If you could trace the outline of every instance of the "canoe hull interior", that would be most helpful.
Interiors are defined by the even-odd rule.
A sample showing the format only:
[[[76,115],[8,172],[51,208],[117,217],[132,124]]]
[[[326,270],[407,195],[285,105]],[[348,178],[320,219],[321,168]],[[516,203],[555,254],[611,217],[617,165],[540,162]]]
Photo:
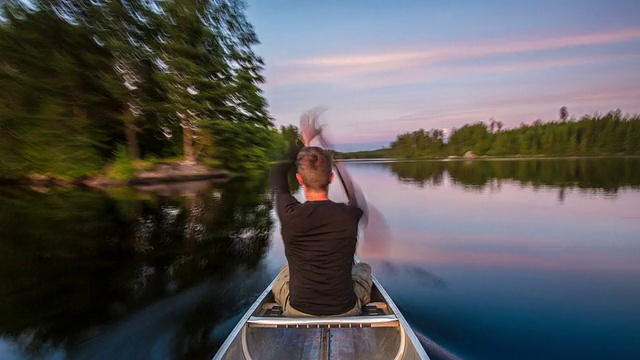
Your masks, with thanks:
[[[406,347],[401,357],[397,357],[400,345],[400,330],[396,328],[365,328],[359,329],[351,328],[329,329],[325,328],[293,329],[274,329],[258,328],[247,331],[247,349],[243,350],[242,340],[240,337],[236,339],[223,358],[232,360],[257,359],[377,359],[383,360],[390,359],[421,359],[415,350],[410,347]],[[249,357],[245,355],[248,350]]]
[[[375,278],[371,296],[373,302],[365,309],[362,316],[348,317],[283,318],[273,310],[274,302],[270,285],[249,310],[219,350],[214,359],[238,360],[261,359],[407,359],[429,359],[413,332],[386,293]]]

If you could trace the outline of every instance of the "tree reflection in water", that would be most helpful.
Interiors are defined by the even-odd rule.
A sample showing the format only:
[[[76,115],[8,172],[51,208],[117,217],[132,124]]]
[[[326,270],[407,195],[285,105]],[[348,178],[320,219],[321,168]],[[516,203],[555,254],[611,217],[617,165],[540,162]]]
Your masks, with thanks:
[[[0,293],[3,307],[0,311],[0,338],[18,348],[22,357],[42,357],[60,352],[73,357],[120,356],[141,358],[148,357],[143,352],[159,346],[165,349],[164,357],[188,357],[199,354],[205,357],[212,355],[222,339],[216,336],[215,328],[238,313],[271,280],[261,275],[261,261],[267,250],[272,231],[271,204],[266,194],[265,178],[252,181],[233,181],[223,185],[200,186],[196,191],[180,190],[181,195],[161,196],[127,189],[111,190],[109,196],[101,192],[57,188],[37,191],[21,188],[0,188]],[[153,332],[139,330],[153,325],[157,338],[148,338]],[[140,344],[140,341],[159,342],[164,344]]]
[[[622,188],[640,188],[640,157],[622,157],[614,158],[519,159],[515,161],[505,159],[462,161],[435,161],[387,162],[380,165],[390,168],[400,181],[416,185],[420,187],[441,185],[446,175],[454,183],[469,189],[483,190],[487,188],[491,190],[499,190],[502,181],[512,181],[519,182],[522,186],[559,188],[558,199],[563,202],[567,189],[578,189],[585,192],[594,193],[600,193],[610,196],[614,195]]]

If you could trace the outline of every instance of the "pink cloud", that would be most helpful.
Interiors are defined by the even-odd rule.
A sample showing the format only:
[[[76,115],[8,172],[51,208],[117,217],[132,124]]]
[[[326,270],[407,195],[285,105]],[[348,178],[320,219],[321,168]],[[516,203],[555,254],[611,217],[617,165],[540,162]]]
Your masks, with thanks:
[[[351,55],[292,60],[282,63],[286,66],[295,65],[325,67],[342,67],[379,66],[392,64],[396,67],[403,66],[418,60],[421,64],[426,60],[433,63],[486,56],[491,55],[549,50],[567,47],[589,46],[640,40],[640,29],[627,29],[615,32],[595,34],[587,34],[554,38],[532,39],[518,39],[514,41],[505,43],[466,44],[444,47],[427,51],[403,52],[387,54]]]
[[[415,58],[424,56],[422,53],[407,52],[405,53],[375,55],[364,55],[342,56],[304,59],[298,59],[284,62],[283,65],[321,66],[337,67],[342,66],[370,66],[388,64],[394,64],[395,67],[399,64],[405,64],[415,59]]]
[[[640,29],[628,29],[619,31],[606,33],[577,35],[554,38],[532,39],[520,39],[502,43],[464,44],[440,47],[424,51],[402,51],[378,54],[348,55],[290,60],[268,68],[268,86],[278,86],[283,84],[317,82],[336,82],[362,86],[369,86],[395,84],[399,82],[413,81],[455,75],[518,71],[525,71],[551,67],[568,66],[624,59],[629,58],[629,55],[621,55],[575,58],[522,62],[504,65],[471,67],[443,66],[453,61],[497,55],[540,51],[571,47],[600,45],[640,40]],[[349,80],[378,74],[378,79],[369,79],[355,83]],[[415,73],[417,69],[421,69],[419,74]],[[639,54],[631,54],[632,58]]]
[[[319,71],[311,70],[307,72],[292,72],[287,79],[293,82],[333,82],[342,83],[354,88],[364,88],[434,81],[442,78],[523,72],[552,68],[567,67],[640,58],[640,54],[623,54],[621,55],[610,55],[538,60],[523,61],[490,65],[460,65],[438,64],[429,65],[423,64],[418,64],[411,66],[402,66],[392,71],[371,71],[371,67],[361,67],[351,70],[345,68]]]

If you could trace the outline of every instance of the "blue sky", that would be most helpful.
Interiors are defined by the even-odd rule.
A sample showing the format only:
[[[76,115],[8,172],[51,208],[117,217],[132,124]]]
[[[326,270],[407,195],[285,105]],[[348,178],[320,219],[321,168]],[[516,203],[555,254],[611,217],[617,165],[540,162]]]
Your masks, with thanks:
[[[494,118],[511,128],[540,119],[545,121],[557,119],[560,106],[566,106],[574,117],[621,108],[623,112],[640,113],[640,0],[588,1],[495,1],[323,0],[248,0],[248,16],[262,42],[255,50],[265,61],[266,83],[262,86],[277,125],[296,124],[302,112],[315,106],[328,107],[324,120],[329,123],[329,135],[339,150],[349,150],[377,148],[394,140],[398,134],[418,129],[449,128]]]

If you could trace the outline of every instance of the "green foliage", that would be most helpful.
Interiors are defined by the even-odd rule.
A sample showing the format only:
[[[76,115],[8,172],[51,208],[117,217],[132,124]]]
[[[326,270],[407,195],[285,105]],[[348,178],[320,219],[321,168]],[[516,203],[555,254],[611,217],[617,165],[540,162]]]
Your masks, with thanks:
[[[390,148],[382,148],[384,149],[371,150],[351,152],[345,152],[347,153],[331,151],[334,158],[339,159],[372,159],[392,157],[392,153]]]
[[[169,157],[181,155],[186,159],[218,164],[237,171],[251,170],[265,165],[274,154],[273,127],[261,90],[263,62],[251,49],[259,41],[244,14],[246,4],[240,0],[206,1],[176,0],[159,2],[106,0],[102,1],[35,0],[30,2],[12,1],[3,3],[0,24],[0,177],[11,178],[40,173],[66,177],[78,177],[98,171],[126,146],[129,160],[152,156]],[[117,177],[127,177],[131,169],[114,170]],[[118,169],[123,159],[116,158],[115,162]]]
[[[110,70],[110,55],[94,42],[89,33],[58,18],[51,9],[15,16],[16,12],[6,12],[8,21],[0,28],[0,52],[2,59],[0,70],[0,126],[3,130],[0,134],[0,139],[3,162],[0,176],[16,177],[39,173],[73,178],[98,170],[104,163],[103,156],[107,153],[108,139],[111,129],[109,123],[115,119],[104,83],[106,77],[102,70]],[[75,51],[76,46],[85,50]]]
[[[290,146],[294,144],[298,141],[300,137],[298,128],[293,125],[288,125],[286,126],[281,126],[279,130],[272,133],[271,143],[269,155],[269,160],[274,161],[281,160],[283,155],[288,150]]]
[[[581,156],[604,155],[640,155],[640,115],[623,115],[619,109],[603,115],[584,116],[578,121],[556,121],[545,123],[537,121],[532,125],[523,124],[518,128],[507,130],[500,130],[501,126],[492,121],[489,125],[478,123],[464,126],[454,131],[446,144],[437,142],[428,133],[421,129],[412,133],[401,134],[391,145],[392,156],[402,158],[417,158],[440,157],[451,155],[462,156],[468,151],[480,156]],[[566,117],[566,110],[561,115]]]
[[[163,13],[155,15],[155,23],[162,24],[158,32],[163,39],[154,41],[152,46],[158,49],[158,60],[165,68],[155,74],[155,78],[167,92],[171,102],[167,108],[174,125],[182,133],[184,157],[188,160],[195,160],[198,156],[207,155],[216,156],[215,161],[231,166],[231,170],[255,168],[254,162],[267,157],[268,150],[262,138],[263,130],[272,127],[271,120],[266,111],[266,102],[257,86],[265,80],[260,74],[263,61],[252,52],[251,46],[257,43],[257,38],[243,14],[245,3],[235,0],[216,2],[196,2],[189,0],[177,0],[162,3]],[[257,139],[238,142],[244,144],[255,143],[260,147],[246,148],[237,144],[233,145],[226,139],[250,136],[255,133]],[[209,147],[214,144],[223,148],[202,152],[203,148]],[[228,151],[238,151],[237,158],[230,161]]]
[[[272,128],[253,124],[225,122],[217,122],[210,125],[212,131],[211,146],[203,150],[210,153],[208,153],[210,157],[219,161],[221,166],[234,172],[245,175],[251,176],[265,170],[273,158],[270,158],[282,144],[276,131]]]
[[[458,155],[464,155],[467,151],[471,151],[477,154],[481,154],[485,153],[491,140],[487,129],[487,125],[479,122],[472,125],[465,125],[453,132],[447,145],[448,151],[450,153]]]
[[[107,177],[113,180],[125,180],[133,178],[136,172],[136,168],[134,165],[133,161],[128,152],[126,147],[120,146],[116,152],[114,161],[110,169],[107,174]]]
[[[419,130],[409,133],[399,135],[396,140],[391,145],[391,150],[390,152],[393,157],[415,158],[434,157],[441,156],[444,149],[444,140],[442,130],[434,129],[427,131],[420,129]]]
[[[292,125],[287,125],[289,126],[281,126],[280,131],[281,136],[285,140],[287,145],[291,145],[295,143],[300,139],[299,130],[296,126]]]

